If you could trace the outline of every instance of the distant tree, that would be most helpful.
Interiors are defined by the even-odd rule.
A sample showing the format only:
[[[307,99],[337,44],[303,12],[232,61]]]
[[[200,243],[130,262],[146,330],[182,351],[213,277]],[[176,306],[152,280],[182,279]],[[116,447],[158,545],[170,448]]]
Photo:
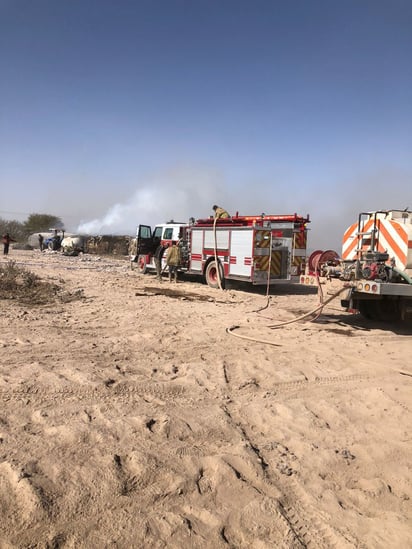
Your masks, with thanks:
[[[24,224],[18,221],[14,220],[5,220],[0,217],[0,230],[1,236],[8,232],[16,241],[21,242],[26,241],[26,234]]]
[[[64,225],[60,218],[52,215],[44,214],[30,214],[28,218],[24,223],[25,230],[27,236],[33,233],[40,232],[46,232],[53,228],[61,229]]]

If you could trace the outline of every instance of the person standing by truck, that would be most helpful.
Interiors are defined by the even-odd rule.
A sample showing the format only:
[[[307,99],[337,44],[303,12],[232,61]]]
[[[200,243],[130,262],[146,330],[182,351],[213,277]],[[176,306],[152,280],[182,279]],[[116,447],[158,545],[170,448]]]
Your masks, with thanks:
[[[179,245],[173,244],[167,251],[166,263],[169,269],[169,282],[171,282],[173,278],[176,284],[177,282],[178,268],[181,263],[181,255]]]
[[[157,248],[154,254],[154,263],[155,261],[157,279],[160,281],[162,280],[162,260],[166,247],[165,247],[160,244]]]
[[[4,248],[3,252],[5,254],[3,255],[8,255],[9,251],[9,246],[11,242],[15,242],[17,241],[13,239],[8,232],[2,237],[2,240]]]

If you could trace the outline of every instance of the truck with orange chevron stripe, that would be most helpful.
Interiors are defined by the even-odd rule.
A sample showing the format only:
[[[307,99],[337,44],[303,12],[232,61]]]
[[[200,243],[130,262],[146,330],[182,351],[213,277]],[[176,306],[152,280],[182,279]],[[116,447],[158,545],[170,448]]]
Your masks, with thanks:
[[[257,285],[268,285],[285,282],[298,282],[306,261],[307,226],[310,221],[308,216],[304,217],[297,214],[275,215],[241,215],[237,213],[233,217],[217,219],[211,218],[193,220],[188,223],[180,223],[172,222],[156,225],[153,230],[147,225],[139,225],[137,230],[136,247],[131,258],[132,266],[137,264],[138,270],[142,273],[156,270],[156,260],[161,263],[162,271],[166,265],[167,248],[177,243],[181,251],[181,264],[178,271],[203,277],[209,286],[215,288],[224,286],[226,280],[234,280],[247,282]]]
[[[318,250],[311,254],[306,264],[305,273],[301,275],[301,283],[308,285],[325,285],[339,292],[339,285],[346,294],[341,301],[342,306],[349,310],[357,310],[366,318],[385,321],[404,320],[412,317],[412,211],[406,210],[383,210],[360,213],[357,221],[348,227],[343,236],[342,253],[341,257],[335,252],[331,250],[324,251]]]

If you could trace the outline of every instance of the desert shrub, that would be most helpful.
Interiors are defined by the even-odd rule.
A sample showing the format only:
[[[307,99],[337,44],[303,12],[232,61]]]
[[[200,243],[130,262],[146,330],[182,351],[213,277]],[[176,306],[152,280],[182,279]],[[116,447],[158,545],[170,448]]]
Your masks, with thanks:
[[[19,266],[13,261],[9,261],[5,264],[0,266],[0,299],[7,299],[14,300],[26,304],[38,305],[53,302],[57,300],[64,302],[68,302],[83,297],[79,292],[72,294],[63,291],[59,285],[42,280],[39,276],[23,267]]]
[[[28,286],[32,286],[35,281],[38,277],[34,274],[16,265],[15,261],[9,261],[4,265],[0,266],[0,286],[2,291],[13,291],[21,287]]]

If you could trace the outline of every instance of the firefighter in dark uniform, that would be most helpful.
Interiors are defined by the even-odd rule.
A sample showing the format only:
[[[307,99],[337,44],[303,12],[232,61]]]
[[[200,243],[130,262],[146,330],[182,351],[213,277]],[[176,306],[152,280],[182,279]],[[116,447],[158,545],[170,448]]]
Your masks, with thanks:
[[[15,242],[17,241],[13,239],[8,232],[4,235],[3,234],[2,240],[4,248],[4,252],[3,250],[4,255],[8,255],[9,251],[9,247],[11,242]]]
[[[162,279],[162,260],[164,253],[165,249],[167,249],[167,247],[165,247],[160,244],[157,248],[154,254],[154,260],[156,268],[156,275],[158,280],[161,281]]]

